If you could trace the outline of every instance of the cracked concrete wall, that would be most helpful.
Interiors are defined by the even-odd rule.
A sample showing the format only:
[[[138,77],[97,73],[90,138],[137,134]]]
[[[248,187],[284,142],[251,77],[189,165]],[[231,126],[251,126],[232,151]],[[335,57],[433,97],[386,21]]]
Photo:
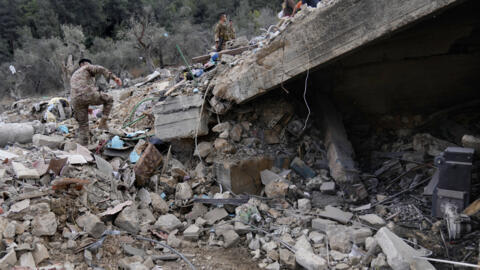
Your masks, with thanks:
[[[352,52],[357,49],[437,12],[454,4],[464,2],[460,0],[361,0],[341,0],[326,8],[308,10],[306,16],[299,15],[295,18],[295,22],[290,26],[267,47],[262,49],[256,54],[249,57],[241,64],[225,72],[218,78],[213,92],[216,97],[240,103],[245,102],[279,86],[283,82],[299,76],[310,69],[317,69],[333,60]]]

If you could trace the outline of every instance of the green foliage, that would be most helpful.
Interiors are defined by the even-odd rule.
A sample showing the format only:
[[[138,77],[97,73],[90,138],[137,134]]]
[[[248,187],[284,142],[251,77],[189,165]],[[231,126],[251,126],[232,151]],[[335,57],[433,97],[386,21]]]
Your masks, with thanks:
[[[42,94],[69,88],[68,82],[69,74],[66,64],[69,57],[75,61],[82,57],[90,57],[97,63],[105,66],[124,77],[128,77],[128,71],[138,75],[140,70],[144,74],[151,71],[156,67],[183,64],[175,47],[179,44],[187,58],[206,53],[213,43],[213,28],[222,12],[234,21],[237,36],[246,36],[250,38],[261,33],[261,29],[276,23],[276,13],[280,10],[281,0],[114,0],[0,0],[0,69],[0,95],[7,93],[14,96],[29,94]],[[7,70],[10,64],[14,65],[18,72],[14,76]],[[144,36],[139,37],[143,26],[145,31]]]

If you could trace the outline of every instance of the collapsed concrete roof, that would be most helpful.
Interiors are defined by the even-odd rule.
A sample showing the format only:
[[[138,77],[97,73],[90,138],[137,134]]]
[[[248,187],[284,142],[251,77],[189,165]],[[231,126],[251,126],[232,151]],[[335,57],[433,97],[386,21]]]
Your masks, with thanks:
[[[317,68],[353,51],[434,14],[439,11],[458,3],[463,2],[462,0],[411,0],[407,1],[391,0],[379,1],[375,0],[340,0],[327,7],[314,9],[309,8],[293,18],[293,24],[273,40],[270,45],[247,57],[242,63],[223,73],[218,77],[213,93],[216,97],[240,104],[250,100],[270,90],[278,88],[280,84],[304,73],[308,70]]]

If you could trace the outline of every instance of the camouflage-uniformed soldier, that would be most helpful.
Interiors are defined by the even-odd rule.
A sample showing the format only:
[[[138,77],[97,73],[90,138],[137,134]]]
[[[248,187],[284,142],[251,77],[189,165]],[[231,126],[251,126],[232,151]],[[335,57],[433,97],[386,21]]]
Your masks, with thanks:
[[[233,21],[231,20],[229,21],[228,30],[228,38],[229,40],[233,40],[236,39],[236,35],[235,30],[233,26]]]
[[[229,39],[228,31],[228,27],[226,23],[226,14],[222,14],[220,15],[220,19],[219,21],[215,27],[215,36],[216,48],[217,52],[219,52],[225,48],[226,43]]]
[[[114,75],[107,69],[101,66],[93,65],[91,61],[87,59],[81,59],[79,62],[80,68],[74,72],[71,78],[71,101],[74,112],[74,116],[79,125],[78,135],[79,133],[79,143],[83,145],[88,145],[89,135],[88,109],[89,105],[103,105],[103,115],[100,121],[99,128],[102,129],[108,129],[107,120],[113,105],[113,98],[109,95],[105,93],[101,93],[97,87],[95,87],[95,76],[102,74],[107,80],[112,79],[120,86],[122,84],[120,79]]]

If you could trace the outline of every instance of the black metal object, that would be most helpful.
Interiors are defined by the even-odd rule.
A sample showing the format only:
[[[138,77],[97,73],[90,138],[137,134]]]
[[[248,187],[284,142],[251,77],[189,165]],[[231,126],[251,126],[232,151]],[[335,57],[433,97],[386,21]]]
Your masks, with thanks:
[[[455,205],[458,211],[461,211],[468,206],[470,199],[470,195],[471,175],[474,150],[469,148],[449,147],[441,154],[435,158],[435,163],[438,168],[437,172],[434,176],[434,181],[436,185],[433,191],[432,206],[432,216],[439,217],[444,217],[444,209],[447,204]]]

